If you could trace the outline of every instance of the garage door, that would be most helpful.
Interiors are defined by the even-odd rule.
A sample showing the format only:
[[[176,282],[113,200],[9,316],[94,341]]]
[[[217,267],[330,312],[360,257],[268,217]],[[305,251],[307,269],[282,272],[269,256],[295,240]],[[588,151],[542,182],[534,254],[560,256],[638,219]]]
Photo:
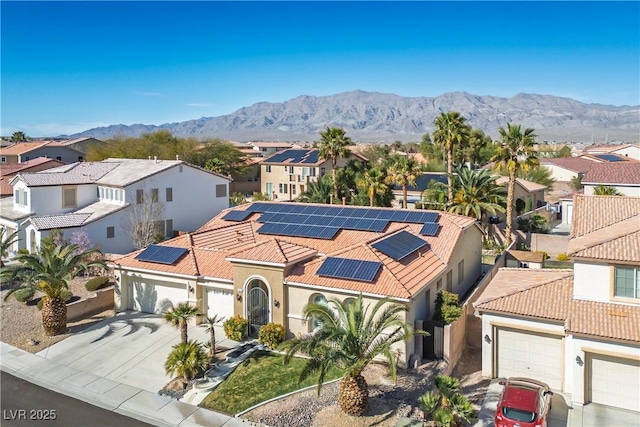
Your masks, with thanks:
[[[567,205],[567,210],[566,214],[567,224],[571,225],[572,223],[573,206],[571,205]]]
[[[553,389],[562,390],[562,365],[563,361],[562,338],[554,336],[508,329],[498,329],[497,350],[497,377],[526,377],[545,382]]]
[[[215,315],[222,317],[226,320],[234,316],[234,307],[233,292],[230,290],[208,288],[207,291],[207,316],[212,317]]]
[[[160,313],[182,302],[186,301],[188,295],[184,285],[178,286],[171,284],[156,282],[150,282],[146,283],[134,283],[133,288],[133,309],[136,310],[149,313]]]
[[[590,357],[590,402],[636,411],[640,411],[640,361],[593,354]]]

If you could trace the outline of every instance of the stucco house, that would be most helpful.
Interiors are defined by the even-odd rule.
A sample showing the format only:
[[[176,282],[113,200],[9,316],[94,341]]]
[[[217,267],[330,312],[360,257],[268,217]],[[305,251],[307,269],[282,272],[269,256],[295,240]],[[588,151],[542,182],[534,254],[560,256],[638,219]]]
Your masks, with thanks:
[[[133,252],[114,261],[117,291],[116,306],[119,310],[136,310],[157,313],[179,302],[188,301],[210,316],[216,315],[228,318],[237,314],[249,319],[252,334],[262,325],[272,322],[284,325],[288,336],[311,332],[316,325],[303,322],[303,307],[310,302],[319,302],[334,298],[344,301],[362,294],[369,305],[385,297],[410,306],[404,320],[410,323],[431,318],[437,292],[444,288],[462,295],[470,289],[481,274],[481,232],[474,219],[444,212],[273,202],[257,202],[222,212],[196,232],[179,236],[146,250]],[[413,341],[398,346],[405,364],[413,354],[420,358],[422,346]]]
[[[612,162],[608,163],[599,163],[594,165],[584,176],[582,182],[584,189],[584,194],[589,195],[593,194],[595,187],[602,185],[612,187],[624,195],[637,197],[640,196],[640,162]]]
[[[261,192],[272,196],[273,199],[282,200],[294,200],[302,193],[307,190],[309,183],[315,182],[326,174],[331,174],[332,164],[330,159],[322,159],[319,155],[319,149],[287,149],[279,152],[261,161]],[[337,158],[337,168],[343,168],[349,160],[354,159],[361,161],[367,161],[365,157],[353,152],[348,158]]]
[[[81,137],[79,138],[60,141],[59,140],[59,144],[66,147],[69,147],[81,152],[86,153],[91,146],[96,145],[100,145],[104,144],[104,141],[91,137]]]
[[[541,165],[550,170],[552,178],[556,181],[561,182],[569,182],[578,176],[582,176],[596,163],[592,160],[580,157],[568,157],[566,158],[548,158],[540,159],[540,165]]]
[[[13,230],[19,230],[21,239],[18,248],[34,249],[53,230],[61,231],[67,237],[80,230],[86,232],[91,242],[100,246],[104,253],[127,253],[135,248],[133,237],[137,224],[153,222],[155,233],[171,238],[176,230],[187,231],[196,230],[214,214],[228,207],[228,178],[205,170],[181,161],[126,159],[108,159],[101,162],[79,162],[35,173],[19,173],[11,181],[15,197],[1,200],[0,226]]]
[[[40,157],[20,163],[5,164],[0,167],[0,197],[9,197],[13,195],[13,187],[10,183],[11,179],[19,173],[24,172],[36,172],[49,169],[63,165],[65,163],[54,159],[44,157]]]
[[[17,143],[9,146],[0,148],[0,164],[22,163],[40,157],[46,157],[60,161],[64,163],[70,163],[84,161],[84,153],[61,143],[56,141],[33,141],[27,142]]]
[[[519,376],[541,380],[568,396],[574,407],[587,404],[604,405],[640,413],[640,198],[630,197],[577,195],[568,253],[574,261],[574,270],[501,268],[474,306],[477,314],[482,316],[482,374],[489,378]]]

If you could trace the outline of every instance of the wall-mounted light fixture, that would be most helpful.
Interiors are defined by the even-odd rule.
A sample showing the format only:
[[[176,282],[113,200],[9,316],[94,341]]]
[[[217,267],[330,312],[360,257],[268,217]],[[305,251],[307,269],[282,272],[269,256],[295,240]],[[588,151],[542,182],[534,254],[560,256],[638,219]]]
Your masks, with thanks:
[[[191,285],[189,285],[189,291],[190,293],[194,293],[195,291],[194,287]]]
[[[575,357],[577,358],[575,359],[577,364],[581,367],[584,365],[584,362],[580,356],[579,355]]]
[[[237,301],[242,301],[242,297],[241,293],[237,293],[236,296]]]
[[[487,334],[485,334],[484,339],[485,342],[489,344],[492,342],[492,341],[489,335]]]
[[[281,307],[280,306],[280,301],[277,299],[275,299],[274,302],[274,306],[277,308]]]

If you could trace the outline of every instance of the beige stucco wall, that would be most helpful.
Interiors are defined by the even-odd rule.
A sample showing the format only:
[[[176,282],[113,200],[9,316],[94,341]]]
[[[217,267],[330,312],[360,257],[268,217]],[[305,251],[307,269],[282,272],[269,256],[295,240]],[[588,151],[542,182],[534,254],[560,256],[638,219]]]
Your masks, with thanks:
[[[242,295],[241,299],[234,298],[234,314],[247,317],[246,302],[247,287],[250,282],[255,279],[261,280],[267,286],[269,302],[269,321],[287,326],[286,321],[286,300],[283,288],[284,267],[248,264],[233,262],[233,285],[236,293]],[[276,307],[276,299],[280,303],[280,307]]]

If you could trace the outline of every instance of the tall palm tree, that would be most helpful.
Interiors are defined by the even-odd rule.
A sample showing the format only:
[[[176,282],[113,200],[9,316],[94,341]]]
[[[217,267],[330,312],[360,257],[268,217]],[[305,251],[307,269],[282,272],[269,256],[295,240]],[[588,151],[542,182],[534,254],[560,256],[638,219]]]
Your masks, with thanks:
[[[500,126],[499,131],[502,140],[500,148],[491,160],[496,162],[496,168],[507,168],[509,175],[506,212],[506,245],[509,246],[512,240],[513,214],[513,210],[516,178],[519,171],[524,170],[539,165],[537,153],[534,149],[535,139],[534,129],[526,128],[523,132],[520,125],[513,125],[509,122],[506,129]]]
[[[377,356],[382,355],[388,363],[392,378],[396,375],[396,357],[391,345],[408,340],[415,334],[424,335],[424,331],[413,331],[411,325],[402,320],[407,307],[387,299],[379,300],[372,309],[364,305],[362,294],[352,302],[345,302],[335,299],[320,303],[309,303],[304,308],[304,317],[307,322],[315,320],[320,326],[314,333],[287,341],[281,345],[286,350],[285,363],[289,362],[296,353],[304,353],[308,358],[298,381],[302,381],[313,374],[318,374],[318,394],[329,369],[336,366],[344,373],[339,388],[338,404],[345,413],[356,416],[362,415],[368,406],[368,386],[362,374],[367,365]]]
[[[594,188],[593,193],[594,195],[607,196],[622,196],[623,194],[618,191],[615,187],[603,185],[599,185]]]
[[[454,189],[454,196],[447,210],[455,213],[473,217],[481,221],[485,218],[487,213],[494,214],[497,212],[504,212],[503,204],[505,200],[503,187],[496,183],[496,177],[491,174],[488,170],[479,170],[475,171],[463,166],[455,168],[455,173],[453,177]]]
[[[215,315],[212,317],[207,316],[203,321],[200,326],[205,328],[205,330],[209,333],[210,337],[209,350],[210,356],[214,356],[216,351],[216,341],[215,326],[219,323],[223,321],[224,317],[218,317],[218,315]]]
[[[324,159],[330,159],[332,167],[332,174],[334,189],[334,198],[338,199],[339,195],[338,194],[337,167],[337,159],[348,157],[350,153],[348,146],[353,144],[351,138],[346,136],[346,131],[341,128],[332,127],[330,128],[326,128],[325,131],[320,132],[320,139],[317,144],[319,148],[319,156]]]
[[[20,131],[16,131],[15,133],[14,131],[11,137],[11,141],[17,143],[22,142],[26,142],[27,140],[27,138],[24,132]]]
[[[358,186],[364,189],[369,197],[370,205],[372,208],[375,204],[375,195],[383,195],[387,190],[387,186],[385,183],[385,175],[380,169],[376,168],[371,168],[363,174],[361,178],[358,182]]]
[[[442,375],[438,375],[434,380],[437,392],[429,391],[420,397],[419,402],[421,407],[425,413],[425,418],[429,417],[436,421],[436,425],[446,427],[455,427],[473,422],[476,418],[475,412],[472,405],[464,395],[460,394],[460,382],[455,378]]]
[[[176,374],[182,377],[183,381],[187,382],[195,377],[199,371],[206,369],[210,360],[201,347],[196,341],[191,340],[186,342],[176,344],[172,347],[173,349],[168,356],[165,365],[165,371],[170,375]]]
[[[0,228],[0,268],[5,266],[3,260],[8,258],[9,252],[9,248],[16,242],[20,240],[18,236],[19,231],[17,230],[12,233],[8,233],[8,229],[4,228]]]
[[[18,278],[23,282],[22,286],[12,290],[7,297],[14,292],[27,287],[32,288],[36,284],[36,289],[44,294],[42,301],[42,323],[46,334],[50,336],[60,334],[66,330],[67,310],[64,298],[68,291],[71,280],[80,273],[92,267],[106,268],[106,262],[97,248],[82,251],[76,244],[56,243],[53,235],[42,240],[40,248],[35,253],[19,253],[16,258],[19,264],[9,266],[2,269],[3,278],[11,280]]]
[[[434,120],[435,129],[433,133],[433,139],[435,143],[443,148],[447,154],[447,162],[448,184],[449,188],[448,193],[448,197],[449,201],[453,199],[453,190],[450,176],[453,172],[454,150],[454,144],[464,144],[468,137],[469,127],[465,124],[466,120],[459,112],[453,111],[448,112],[443,112],[438,116]]]
[[[413,158],[404,157],[400,156],[396,156],[393,161],[393,162],[387,171],[387,176],[385,180],[386,184],[396,184],[401,186],[403,191],[403,207],[407,209],[407,190],[408,186],[415,186],[417,177],[421,174],[421,168],[417,161]]]
[[[163,312],[163,319],[173,326],[180,329],[181,333],[181,342],[185,344],[188,340],[188,321],[191,319],[201,315],[201,313],[197,307],[191,305],[187,302],[183,302],[167,311]]]

